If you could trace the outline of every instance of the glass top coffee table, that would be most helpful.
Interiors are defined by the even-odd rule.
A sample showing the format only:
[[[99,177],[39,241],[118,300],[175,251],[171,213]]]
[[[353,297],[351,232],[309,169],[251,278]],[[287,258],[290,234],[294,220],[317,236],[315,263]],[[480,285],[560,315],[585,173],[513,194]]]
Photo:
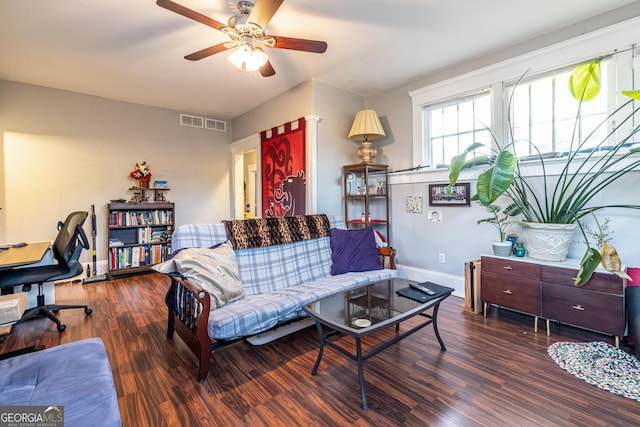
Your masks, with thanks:
[[[320,347],[318,356],[311,375],[316,375],[322,358],[325,345],[332,347],[357,362],[363,409],[367,409],[366,393],[363,366],[364,361],[397,342],[430,324],[432,325],[442,351],[447,351],[437,329],[437,315],[440,303],[453,292],[452,288],[428,282],[422,284],[433,291],[433,296],[408,287],[419,282],[396,278],[375,282],[352,290],[331,295],[306,305],[303,308],[316,322],[320,338]],[[373,348],[367,354],[362,353],[361,338],[395,325],[397,333],[393,338]],[[342,334],[355,337],[355,355],[332,341],[331,337]],[[423,322],[399,334],[400,323],[416,316],[424,318]],[[398,293],[407,293],[411,298]],[[325,327],[329,329],[326,334]]]

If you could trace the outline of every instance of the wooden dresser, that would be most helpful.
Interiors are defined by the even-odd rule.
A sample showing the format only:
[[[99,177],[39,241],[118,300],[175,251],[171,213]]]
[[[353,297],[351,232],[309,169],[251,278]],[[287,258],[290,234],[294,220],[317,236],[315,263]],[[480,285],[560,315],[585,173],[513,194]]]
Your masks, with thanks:
[[[619,338],[625,334],[625,310],[624,291],[626,280],[599,269],[583,287],[574,287],[573,282],[578,270],[578,260],[551,263],[527,258],[482,256],[481,289],[481,296],[485,317],[488,304],[492,304],[535,316],[534,330],[537,331],[538,317],[546,318],[546,335],[550,335],[550,320],[592,330],[614,336],[616,346],[619,346]]]

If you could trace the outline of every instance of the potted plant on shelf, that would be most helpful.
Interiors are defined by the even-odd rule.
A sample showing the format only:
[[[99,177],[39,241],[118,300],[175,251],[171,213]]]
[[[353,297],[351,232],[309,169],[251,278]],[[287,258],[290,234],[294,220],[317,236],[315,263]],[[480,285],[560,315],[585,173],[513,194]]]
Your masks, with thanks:
[[[513,242],[506,239],[507,235],[506,230],[509,225],[515,222],[511,219],[517,214],[517,206],[513,203],[503,208],[495,204],[491,204],[486,207],[491,214],[491,217],[484,218],[477,221],[477,224],[487,223],[492,225],[499,231],[499,240],[494,240],[492,244],[494,255],[501,256],[510,256],[513,249]]]
[[[558,174],[548,173],[545,158],[537,147],[530,143],[536,153],[535,158],[539,163],[540,179],[522,173],[521,166],[513,152],[513,125],[509,116],[509,131],[512,141],[500,147],[487,170],[478,176],[475,194],[472,199],[487,207],[503,194],[510,198],[523,218],[521,223],[527,251],[532,258],[560,261],[564,259],[569,248],[575,228],[579,226],[582,218],[604,208],[623,208],[640,209],[640,205],[611,204],[607,205],[591,205],[592,200],[620,178],[640,166],[640,147],[628,148],[635,134],[640,131],[640,126],[636,122],[627,133],[610,147],[610,137],[631,123],[640,108],[633,106],[633,100],[640,100],[640,91],[621,91],[630,99],[608,116],[598,127],[602,126],[627,107],[631,109],[622,119],[617,121],[600,141],[592,141],[597,135],[594,131],[581,141],[576,138],[581,104],[595,98],[600,89],[600,59],[577,66],[574,70],[569,81],[569,90],[578,102],[578,109],[569,153],[565,156]],[[589,246],[581,262],[581,270],[575,284],[580,285],[586,283],[602,260],[602,254],[596,249]],[[462,153],[452,159],[450,166],[450,185],[454,185],[461,171],[479,162],[476,158],[472,163],[466,162],[466,155],[481,144],[473,144]],[[530,231],[548,225],[553,229],[569,228],[567,236],[547,235],[533,238]],[[564,252],[551,260],[550,255],[557,255],[558,242],[562,242]],[[549,248],[537,248],[534,243],[547,242]],[[585,147],[592,147],[584,152]],[[497,138],[492,134],[497,144]]]

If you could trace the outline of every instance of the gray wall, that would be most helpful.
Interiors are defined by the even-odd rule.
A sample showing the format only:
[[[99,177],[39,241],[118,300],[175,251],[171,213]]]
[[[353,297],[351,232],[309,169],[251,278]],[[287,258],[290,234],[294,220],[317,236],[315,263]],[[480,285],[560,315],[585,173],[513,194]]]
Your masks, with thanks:
[[[286,92],[233,119],[232,123],[233,133],[233,140],[237,141],[247,137],[272,128],[308,115],[312,113],[312,82],[307,82],[297,86]]]
[[[356,112],[365,107],[377,110],[388,137],[375,143],[380,153],[375,161],[389,164],[392,171],[418,166],[412,157],[412,115],[409,91],[604,27],[640,14],[640,2],[544,36],[420,78],[387,92],[366,99],[315,81],[304,83],[234,119],[232,125],[234,135],[178,126],[178,112],[0,80],[0,165],[0,242],[53,238],[55,223],[71,210],[88,208],[94,203],[98,211],[99,240],[97,248],[100,261],[106,258],[104,239],[107,200],[131,196],[126,190],[133,182],[126,177],[136,162],[149,161],[155,179],[167,179],[172,187],[167,197],[176,203],[176,223],[219,221],[230,216],[231,194],[229,184],[230,161],[228,144],[285,122],[309,115],[318,115],[318,145],[316,154],[318,211],[342,214],[341,165],[358,162],[354,154],[357,144],[347,140],[346,136]],[[489,226],[475,226],[475,220],[484,216],[482,208],[443,208],[443,223],[426,222],[426,214],[407,214],[404,209],[405,196],[422,194],[425,198],[424,211],[428,211],[427,184],[446,181],[446,174],[439,172],[393,174],[391,180],[392,214],[392,241],[409,273],[417,275],[441,274],[459,278],[463,270],[463,262],[489,250],[493,232]],[[618,231],[615,237],[625,246],[638,240],[633,233]],[[627,249],[623,253],[628,265],[640,265],[639,257]],[[623,226],[637,220],[635,216],[614,214]],[[447,256],[444,264],[437,262],[437,256],[442,251]],[[636,192],[620,191],[622,198]]]
[[[171,190],[166,193],[168,200],[176,202],[176,224],[218,221],[230,215],[229,160],[227,154],[231,134],[179,126],[179,112],[106,99],[93,96],[0,80],[0,207],[0,242],[48,240],[55,238],[57,221],[64,219],[69,212],[76,210],[89,210],[92,203],[96,207],[98,230],[97,256],[99,261],[106,261],[106,206],[110,199],[130,198],[132,194],[126,190],[136,183],[127,177],[136,162],[148,161],[154,179],[168,180]],[[91,227],[88,223],[85,228],[89,232]],[[90,258],[87,251],[83,258]]]
[[[341,165],[359,162],[355,155],[357,144],[348,140],[347,135],[357,112],[364,107],[364,98],[316,81],[310,81],[272,99],[233,120],[233,139],[237,141],[270,128],[305,116],[312,115],[319,117],[317,150],[313,159],[317,175],[316,183],[306,182],[317,186],[317,212],[341,215],[343,211],[341,179]]]
[[[314,82],[313,87],[313,112],[321,118],[318,127],[319,138],[317,152],[318,182],[318,212],[344,216],[341,166],[361,162],[354,154],[359,144],[349,140],[347,137],[356,114],[360,110],[364,108],[364,98],[325,84]],[[379,161],[378,156],[374,161]]]

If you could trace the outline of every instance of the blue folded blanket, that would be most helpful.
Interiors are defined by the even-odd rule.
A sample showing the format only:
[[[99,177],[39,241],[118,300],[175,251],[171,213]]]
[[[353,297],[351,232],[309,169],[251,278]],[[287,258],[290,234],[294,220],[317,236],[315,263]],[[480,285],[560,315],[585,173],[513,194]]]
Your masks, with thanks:
[[[0,361],[0,401],[3,406],[48,406],[64,407],[64,423],[65,427],[94,425],[107,426],[120,426],[121,422],[117,396],[108,357],[103,342],[100,338],[92,338],[58,346],[48,349],[15,357]]]

